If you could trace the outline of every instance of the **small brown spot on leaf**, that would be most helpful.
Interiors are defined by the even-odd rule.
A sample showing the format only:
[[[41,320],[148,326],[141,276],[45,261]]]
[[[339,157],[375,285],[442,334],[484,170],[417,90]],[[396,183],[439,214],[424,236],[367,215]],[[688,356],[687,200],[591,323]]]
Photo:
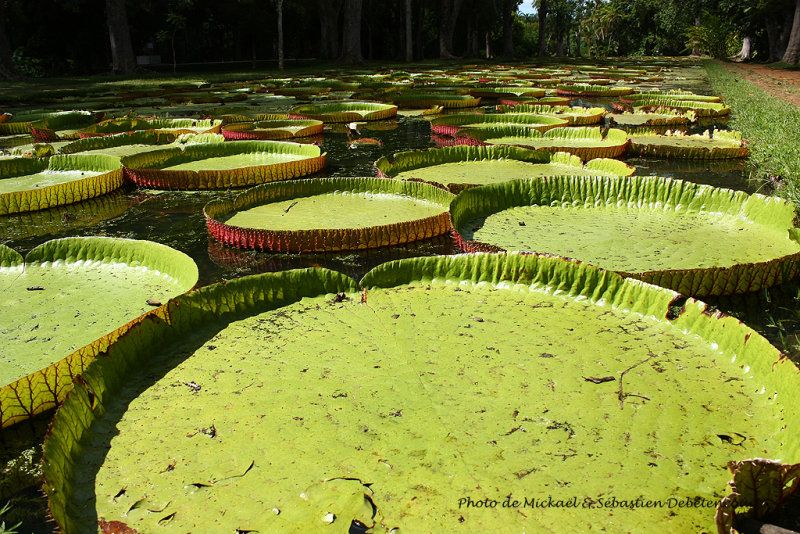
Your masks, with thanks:
[[[584,380],[587,381],[597,384],[617,380],[613,377],[611,376],[608,376],[604,377],[584,377]]]
[[[160,301],[153,299],[147,299],[146,303],[151,306],[158,307],[162,306],[162,304]]]

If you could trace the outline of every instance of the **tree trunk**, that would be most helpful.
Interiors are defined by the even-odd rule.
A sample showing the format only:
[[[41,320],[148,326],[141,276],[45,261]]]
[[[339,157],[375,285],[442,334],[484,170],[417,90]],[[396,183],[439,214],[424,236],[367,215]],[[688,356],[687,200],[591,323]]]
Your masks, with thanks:
[[[576,33],[576,57],[580,57],[582,56],[581,47],[581,41],[582,37],[581,33],[580,24],[577,26]]]
[[[540,0],[538,11],[539,28],[538,45],[538,56],[543,57],[547,55],[546,28],[547,4],[546,0]]]
[[[412,7],[411,0],[405,0],[405,34],[406,38],[405,43],[405,61],[409,62],[413,61],[412,19]]]
[[[735,57],[741,60],[749,60],[751,57],[751,38],[748,36],[744,36],[742,47],[740,51]]]
[[[440,0],[439,5],[439,52],[440,58],[446,59],[450,59],[455,57],[453,53],[453,38],[458,15],[464,0]]]
[[[558,57],[563,57],[565,54],[565,38],[564,31],[562,31],[563,21],[563,16],[560,11],[557,11],[556,14],[555,33],[556,37],[556,50],[555,55]],[[567,38],[568,40],[568,33]]]
[[[690,51],[692,56],[697,56],[701,55],[702,51],[698,48],[694,48]],[[698,28],[701,27],[701,21],[699,13],[695,18],[695,22],[694,26]]]
[[[791,32],[785,54],[783,56],[782,61],[789,64],[796,65],[800,62],[800,0],[796,0],[795,8]]]
[[[277,37],[278,41],[277,45],[278,67],[279,70],[284,70],[284,45],[283,22],[283,0],[276,0],[277,14]]]
[[[12,59],[12,53],[5,29],[5,0],[0,0],[0,80],[9,80],[18,78],[18,76],[14,69]]]
[[[134,71],[136,64],[131,41],[126,9],[125,4],[125,0],[106,0],[106,11],[112,57],[112,70],[116,73],[130,73]]]
[[[342,5],[340,0],[319,0],[317,5],[320,18],[320,53],[323,58],[328,59],[333,59],[338,57],[339,53],[339,17]]]
[[[363,57],[361,51],[361,28],[362,0],[345,0],[344,7],[343,35],[342,52],[340,59],[341,63],[351,64],[363,62]]]
[[[514,12],[516,8],[516,0],[504,0],[502,5],[503,37],[503,55],[509,58],[513,58],[514,54],[513,33]]]

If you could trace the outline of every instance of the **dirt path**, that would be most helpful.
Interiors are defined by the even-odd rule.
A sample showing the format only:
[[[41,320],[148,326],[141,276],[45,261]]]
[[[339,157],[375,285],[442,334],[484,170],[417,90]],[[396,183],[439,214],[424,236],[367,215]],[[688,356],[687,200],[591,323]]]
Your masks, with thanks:
[[[791,103],[800,108],[800,70],[776,69],[765,65],[740,63],[719,62],[727,69],[746,79],[772,96]]]

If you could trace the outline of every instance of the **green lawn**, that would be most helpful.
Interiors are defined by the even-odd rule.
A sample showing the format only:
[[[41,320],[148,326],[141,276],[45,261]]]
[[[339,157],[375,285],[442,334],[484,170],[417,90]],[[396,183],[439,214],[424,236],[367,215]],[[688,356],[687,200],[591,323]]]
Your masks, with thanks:
[[[751,153],[749,168],[752,178],[772,185],[776,190],[776,194],[791,200],[800,207],[800,109],[792,104],[773,97],[746,80],[738,77],[716,61],[710,60],[703,62],[715,95],[720,95],[733,111],[729,127],[742,132],[744,138],[748,140]]]

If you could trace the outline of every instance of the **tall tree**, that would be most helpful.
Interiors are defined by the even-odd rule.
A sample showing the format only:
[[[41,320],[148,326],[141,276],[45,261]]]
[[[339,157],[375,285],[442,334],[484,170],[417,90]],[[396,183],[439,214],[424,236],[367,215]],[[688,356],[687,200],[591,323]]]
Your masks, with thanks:
[[[450,59],[455,57],[453,50],[453,43],[457,20],[464,0],[439,0],[439,57],[445,59]]]
[[[511,59],[514,55],[513,30],[514,16],[519,3],[518,0],[503,0],[502,5],[503,39],[503,55]]]
[[[412,29],[412,7],[411,0],[405,0],[405,61],[410,63],[413,59],[413,52]]]
[[[783,56],[782,61],[796,66],[800,60],[800,0],[796,0],[796,3],[791,31],[786,51]]]
[[[277,16],[277,45],[278,67],[279,70],[284,70],[284,46],[283,23],[283,0],[276,0]]]
[[[0,79],[15,79],[17,75],[13,67],[11,50],[10,45],[5,28],[5,0],[0,0]]]
[[[106,0],[106,12],[112,57],[112,70],[117,73],[130,73],[134,71],[136,64],[129,29],[125,0]]]
[[[546,22],[548,7],[547,0],[539,0],[538,11],[539,28],[538,41],[538,56],[543,57],[547,55]]]
[[[359,63],[363,62],[363,58],[361,50],[361,28],[362,0],[345,0],[344,5],[344,17],[343,32],[342,53],[340,57],[340,62],[348,64]]]
[[[333,59],[339,56],[340,43],[339,28],[339,23],[342,7],[342,0],[318,0],[318,11],[320,18],[320,52],[322,57],[328,59]]]

